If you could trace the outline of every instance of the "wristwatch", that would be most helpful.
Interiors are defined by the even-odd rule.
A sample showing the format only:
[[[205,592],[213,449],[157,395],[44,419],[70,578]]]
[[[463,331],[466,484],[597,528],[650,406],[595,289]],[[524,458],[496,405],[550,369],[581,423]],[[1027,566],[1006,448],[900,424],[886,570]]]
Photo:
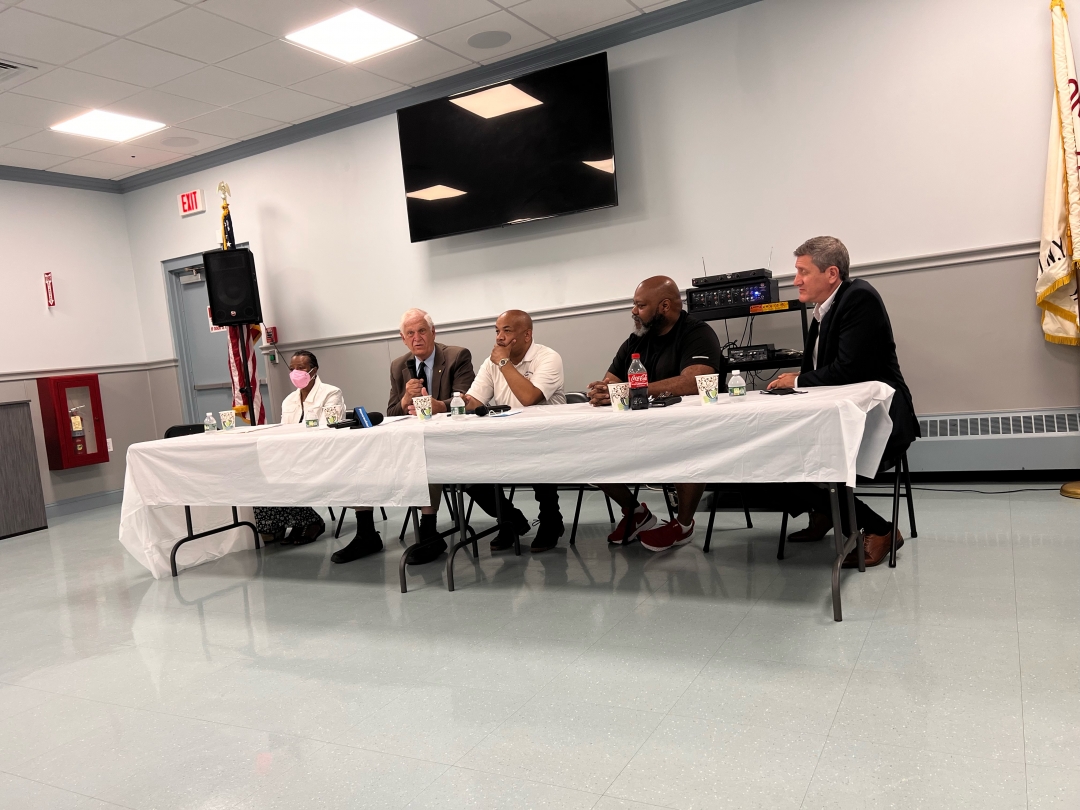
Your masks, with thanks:
[[[498,362],[498,366],[501,368],[506,365],[509,361],[509,359],[507,358],[503,358]]]

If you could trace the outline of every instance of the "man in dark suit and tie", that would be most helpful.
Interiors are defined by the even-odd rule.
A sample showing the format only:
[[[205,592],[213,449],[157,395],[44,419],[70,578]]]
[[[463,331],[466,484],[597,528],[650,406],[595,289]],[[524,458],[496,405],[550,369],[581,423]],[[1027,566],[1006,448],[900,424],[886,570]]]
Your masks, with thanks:
[[[890,320],[879,293],[864,279],[849,280],[849,253],[841,241],[832,237],[814,237],[795,250],[796,272],[794,283],[801,301],[814,304],[814,318],[809,330],[800,373],[783,373],[769,385],[769,389],[842,385],[868,381],[883,381],[895,390],[890,412],[893,428],[883,456],[882,467],[892,466],[920,434],[911,396],[900,369]],[[791,492],[799,492],[788,510],[793,514],[810,511],[810,524],[807,530],[793,534],[789,539],[795,542],[815,541],[823,538],[831,528],[827,499],[822,491],[811,487],[790,487]],[[889,553],[894,527],[856,498],[856,521],[865,534],[865,559],[867,567],[880,564]],[[853,551],[844,564],[846,568],[857,565]],[[897,547],[903,546],[903,539],[897,534]]]
[[[414,396],[432,395],[433,412],[447,412],[454,392],[466,393],[475,379],[470,350],[465,348],[444,345],[435,341],[436,331],[430,315],[421,309],[410,309],[403,314],[400,325],[401,338],[410,351],[392,361],[390,369],[390,391],[387,416],[407,415]],[[438,538],[437,517],[442,488],[438,484],[429,486],[429,505],[421,507],[419,548],[409,557],[409,565],[423,564],[437,559],[447,548],[445,541]],[[332,555],[333,563],[346,563],[382,550],[383,546],[379,533],[375,530],[371,507],[357,508],[357,534],[349,544]]]

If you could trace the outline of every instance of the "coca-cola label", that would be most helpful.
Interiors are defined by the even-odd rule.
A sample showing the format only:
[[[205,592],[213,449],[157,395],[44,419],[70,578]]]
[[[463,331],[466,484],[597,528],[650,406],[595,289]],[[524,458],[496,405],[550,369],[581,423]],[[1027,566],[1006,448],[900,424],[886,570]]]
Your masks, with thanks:
[[[647,372],[637,372],[628,374],[628,381],[631,388],[648,388],[648,376]]]

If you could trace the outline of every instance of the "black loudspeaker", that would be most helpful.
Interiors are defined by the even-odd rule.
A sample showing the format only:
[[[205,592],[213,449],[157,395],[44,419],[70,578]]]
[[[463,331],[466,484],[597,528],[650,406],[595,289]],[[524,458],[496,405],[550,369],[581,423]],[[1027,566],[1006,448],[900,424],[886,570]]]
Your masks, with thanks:
[[[245,248],[214,250],[203,254],[203,264],[212,322],[217,326],[256,324],[263,322],[254,261],[251,251]]]

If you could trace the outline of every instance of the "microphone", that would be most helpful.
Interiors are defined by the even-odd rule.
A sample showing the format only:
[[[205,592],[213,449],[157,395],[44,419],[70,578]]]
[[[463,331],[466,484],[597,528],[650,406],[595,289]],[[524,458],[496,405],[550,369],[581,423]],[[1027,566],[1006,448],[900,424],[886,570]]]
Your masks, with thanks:
[[[489,413],[502,413],[510,410],[512,406],[506,405],[497,405],[493,406],[479,405],[473,412],[476,416],[481,417],[485,416]]]
[[[371,412],[370,414],[362,407],[355,407],[353,410],[356,420],[356,424],[350,426],[352,429],[374,427],[382,423],[385,417],[381,412]]]

